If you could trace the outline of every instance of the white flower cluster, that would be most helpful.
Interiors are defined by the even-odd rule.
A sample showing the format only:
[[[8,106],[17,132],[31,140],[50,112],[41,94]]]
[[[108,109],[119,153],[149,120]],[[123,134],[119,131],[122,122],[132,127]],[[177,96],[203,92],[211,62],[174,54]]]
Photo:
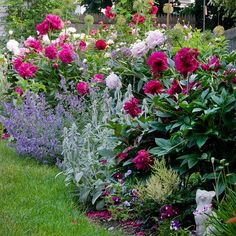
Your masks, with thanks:
[[[20,53],[19,44],[16,40],[12,39],[8,41],[6,46],[8,50],[14,54],[14,55],[18,55]]]
[[[141,57],[145,55],[150,49],[154,49],[156,46],[160,46],[161,45],[165,42],[166,38],[163,33],[159,30],[154,30],[156,31],[150,31],[145,35],[147,36],[145,40],[143,41],[138,41],[132,45],[131,46],[132,57]]]
[[[110,89],[114,89],[123,87],[122,86],[122,84],[120,79],[116,74],[112,72],[105,80],[106,82],[106,86]]]

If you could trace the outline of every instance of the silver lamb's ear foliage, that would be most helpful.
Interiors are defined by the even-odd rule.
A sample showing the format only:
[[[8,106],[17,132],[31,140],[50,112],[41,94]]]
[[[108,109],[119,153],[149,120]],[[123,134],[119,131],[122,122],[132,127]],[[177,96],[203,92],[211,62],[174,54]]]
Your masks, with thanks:
[[[141,108],[143,113],[145,117],[145,119],[149,111],[148,104],[146,98],[143,99],[142,107],[143,108]]]
[[[124,100],[129,100],[131,96],[132,97],[133,96],[132,91],[132,86],[130,83],[127,88],[127,91],[124,96]]]
[[[103,150],[113,150],[116,145],[115,141],[111,137],[113,131],[103,126],[112,115],[112,100],[107,92],[101,100],[95,99],[88,111],[82,114],[78,122],[79,129],[74,122],[69,130],[65,130],[63,138],[64,138],[63,143],[64,167],[66,178],[66,183],[73,182],[76,184],[79,194],[81,202],[91,201],[94,205],[106,187],[111,185],[109,173],[106,168],[110,168],[113,162],[108,160],[107,165],[102,165],[100,161],[100,157],[99,153]],[[117,91],[117,96],[120,100],[121,96],[120,91]],[[106,100],[106,104],[102,101]]]

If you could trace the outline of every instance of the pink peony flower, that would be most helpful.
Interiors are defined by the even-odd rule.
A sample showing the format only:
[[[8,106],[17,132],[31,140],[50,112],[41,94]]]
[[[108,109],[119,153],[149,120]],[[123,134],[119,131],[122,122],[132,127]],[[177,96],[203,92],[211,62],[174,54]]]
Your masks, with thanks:
[[[152,94],[152,95],[161,93],[163,88],[161,83],[157,80],[153,79],[155,80],[152,80],[145,84],[143,89],[145,94]]]
[[[116,15],[116,14],[111,12],[111,7],[109,6],[107,6],[105,10],[105,14],[107,18],[112,19],[114,19]]]
[[[198,52],[198,50],[197,49],[187,48],[183,48],[179,50],[175,56],[174,59],[176,70],[180,73],[185,76],[189,73],[193,73],[198,67],[199,64],[197,60]]]
[[[73,50],[71,45],[67,44],[65,44],[62,49],[59,53],[59,57],[61,61],[65,64],[70,64],[74,59],[74,54],[75,54]]]
[[[86,45],[87,47],[86,42],[82,41],[80,41],[79,44],[79,48],[81,52],[84,52],[86,49]]]
[[[18,67],[17,71],[22,78],[29,78],[34,77],[34,76],[38,69],[35,65],[31,63],[25,63],[27,62],[23,63]]]
[[[80,82],[76,85],[76,89],[81,96],[83,96],[87,94],[88,92],[89,94],[89,84],[88,83],[83,81],[84,82]]]
[[[149,152],[147,152],[147,151],[143,149],[138,152],[138,154],[132,161],[135,165],[135,166],[138,170],[142,170],[144,171],[149,170],[151,165],[153,162],[152,158],[150,156]]]
[[[105,41],[103,40],[97,40],[95,45],[98,50],[104,50],[105,49],[107,45]]]
[[[95,36],[96,35],[98,31],[96,29],[92,29],[90,32],[91,37],[92,36]]]
[[[38,53],[42,51],[42,46],[40,41],[35,39],[36,38],[34,38],[30,36],[31,37],[28,37],[24,43],[25,46],[30,48],[34,49],[35,52]]]
[[[167,90],[166,91],[167,94],[173,95],[177,93],[181,93],[182,90],[177,80],[173,80],[172,82],[172,86]]]
[[[95,83],[104,83],[105,82],[103,78],[104,78],[104,75],[102,74],[98,74],[94,75],[94,77],[92,78],[92,82]]]
[[[51,60],[56,59],[58,54],[58,51],[55,45],[51,45],[45,48],[45,56]]]
[[[49,29],[49,25],[47,21],[45,19],[44,21],[36,26],[36,30],[38,31],[39,35],[46,35],[48,33]]]
[[[140,23],[141,24],[145,22],[145,17],[137,13],[136,12],[133,16],[133,21],[136,25],[136,23]]]
[[[19,86],[16,86],[15,88],[15,92],[18,93],[19,96],[22,96],[23,94],[23,90],[20,89]]]
[[[155,76],[167,70],[168,68],[168,64],[166,55],[162,52],[153,52],[149,57],[147,60],[147,64],[148,64],[151,70],[154,75]]]
[[[23,63],[22,58],[19,57],[13,60],[13,66],[16,71],[18,71],[18,70],[22,64]]]
[[[56,15],[50,14],[49,13],[46,17],[46,21],[48,22],[49,26],[50,29],[53,30],[61,30],[64,26],[64,24],[60,17]]]
[[[125,102],[124,104],[124,108],[125,112],[131,116],[133,118],[137,116],[141,113],[141,109],[139,107],[139,100],[136,98],[132,97],[130,100]]]

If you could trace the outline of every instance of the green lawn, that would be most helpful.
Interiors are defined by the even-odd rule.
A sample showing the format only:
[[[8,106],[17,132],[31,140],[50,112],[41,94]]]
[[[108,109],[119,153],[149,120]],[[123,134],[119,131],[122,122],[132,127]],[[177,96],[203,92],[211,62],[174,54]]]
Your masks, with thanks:
[[[92,224],[83,216],[79,213],[68,190],[65,186],[63,176],[61,176],[55,179],[55,175],[59,172],[56,168],[41,165],[32,160],[19,158],[14,151],[6,147],[4,143],[0,141],[0,235],[3,236],[52,236],[105,236],[112,235],[108,231]],[[77,221],[77,224],[73,224],[72,221]]]

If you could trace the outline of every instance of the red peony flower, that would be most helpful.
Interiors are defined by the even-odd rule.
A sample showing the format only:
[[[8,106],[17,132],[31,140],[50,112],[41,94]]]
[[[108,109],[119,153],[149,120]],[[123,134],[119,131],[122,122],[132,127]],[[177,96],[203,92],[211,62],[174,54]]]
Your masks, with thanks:
[[[150,156],[149,152],[148,152],[145,150],[141,150],[137,153],[139,154],[131,161],[135,164],[135,166],[138,170],[142,170],[144,171],[149,170],[151,165],[153,162],[152,158]]]
[[[106,49],[107,44],[106,43],[104,40],[97,40],[95,45],[98,50],[102,50]]]
[[[145,94],[157,94],[161,93],[162,89],[163,89],[162,85],[159,81],[154,79],[155,80],[152,80],[145,84],[143,89]]]
[[[88,83],[83,81],[84,82],[79,82],[76,87],[76,89],[81,96],[83,96],[88,93],[89,93],[89,84]]]
[[[147,61],[147,63],[149,66],[152,72],[155,76],[162,72],[167,70],[168,68],[168,64],[166,55],[162,52],[153,52],[149,57]]]
[[[139,100],[136,98],[132,97],[130,100],[124,103],[124,109],[127,114],[128,114],[133,118],[137,116],[141,113],[141,109],[139,107]]]
[[[45,48],[45,56],[51,60],[56,59],[58,54],[58,51],[55,45],[51,45]]]
[[[167,94],[173,95],[177,93],[178,94],[179,92],[180,94],[182,90],[177,80],[173,80],[172,82],[172,86],[167,90],[166,91]]]
[[[137,13],[136,12],[133,16],[133,21],[136,25],[136,23],[141,23],[141,24],[145,22],[145,17]]]
[[[198,50],[197,49],[187,48],[181,48],[177,53],[174,58],[175,66],[177,71],[185,76],[189,73],[193,73],[198,67],[199,64],[197,60],[198,52]]]
[[[149,3],[151,6],[151,10],[150,14],[156,15],[158,11],[158,7],[153,4],[155,3],[151,2]]]
[[[116,14],[111,12],[111,7],[109,6],[107,6],[105,10],[105,14],[107,18],[108,17],[110,19],[111,19],[115,18]]]
[[[75,54],[73,50],[71,45],[67,44],[66,43],[63,47],[63,48],[59,53],[59,57],[61,61],[65,64],[68,64],[72,62],[74,58],[74,54]]]

